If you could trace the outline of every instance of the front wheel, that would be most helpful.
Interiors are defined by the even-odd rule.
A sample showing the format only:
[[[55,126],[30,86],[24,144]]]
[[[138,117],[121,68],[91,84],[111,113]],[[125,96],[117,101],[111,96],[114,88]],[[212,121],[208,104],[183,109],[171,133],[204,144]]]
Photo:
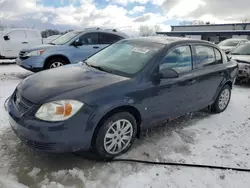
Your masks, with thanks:
[[[59,67],[67,64],[67,62],[65,62],[65,60],[61,58],[53,58],[50,60],[49,61],[46,66],[46,69],[50,69]]]
[[[106,120],[100,127],[95,137],[95,139],[93,147],[95,153],[99,158],[104,159],[111,159],[124,153],[128,151],[135,139],[137,131],[137,125],[134,116],[129,113],[125,112],[120,112],[113,115]]]
[[[225,85],[221,90],[219,93],[219,94],[216,100],[212,106],[211,110],[216,113],[220,113],[224,111],[225,111],[230,101],[231,97],[231,87],[229,85]]]

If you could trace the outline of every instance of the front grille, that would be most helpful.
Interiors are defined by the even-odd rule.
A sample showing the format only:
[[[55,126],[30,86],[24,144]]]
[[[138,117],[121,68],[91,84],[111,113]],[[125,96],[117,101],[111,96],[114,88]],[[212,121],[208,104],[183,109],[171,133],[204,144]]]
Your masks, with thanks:
[[[56,145],[56,143],[47,143],[34,141],[25,139],[23,141],[29,146],[35,149],[47,151],[50,150],[54,150]]]
[[[19,57],[21,59],[26,59],[29,58],[25,55],[28,53],[21,51],[20,50]]]
[[[14,103],[18,111],[22,113],[25,113],[35,104],[30,101],[21,96],[17,91],[14,95]]]

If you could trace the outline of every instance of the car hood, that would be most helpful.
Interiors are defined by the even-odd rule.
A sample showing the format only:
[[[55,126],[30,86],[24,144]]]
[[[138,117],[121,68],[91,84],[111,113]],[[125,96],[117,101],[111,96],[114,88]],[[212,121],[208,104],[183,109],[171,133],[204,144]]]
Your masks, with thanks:
[[[233,58],[232,59],[237,61],[241,63],[243,63],[250,64],[250,55],[229,55]]]
[[[22,50],[22,51],[27,52],[29,52],[39,50],[45,50],[46,49],[58,47],[58,45],[57,45],[43,44],[45,45],[41,45],[31,48],[27,48]]]
[[[17,91],[19,92],[21,96],[34,103],[41,104],[50,100],[51,99],[56,97],[62,94],[62,93],[72,91],[81,88],[80,95],[84,95],[84,94],[118,82],[128,79],[128,78],[108,73],[89,67],[85,65],[80,65],[70,65],[57,68],[37,73],[27,78],[17,87]],[[74,99],[74,96],[71,97]]]

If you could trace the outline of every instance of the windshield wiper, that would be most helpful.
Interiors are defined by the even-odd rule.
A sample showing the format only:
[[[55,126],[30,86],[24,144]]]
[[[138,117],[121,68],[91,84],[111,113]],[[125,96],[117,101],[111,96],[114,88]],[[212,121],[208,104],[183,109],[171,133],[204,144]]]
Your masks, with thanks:
[[[47,44],[55,45],[57,44],[51,42]]]
[[[97,69],[101,71],[102,71],[106,72],[111,73],[112,71],[108,69],[102,67],[89,64],[86,62],[84,62],[87,66]]]

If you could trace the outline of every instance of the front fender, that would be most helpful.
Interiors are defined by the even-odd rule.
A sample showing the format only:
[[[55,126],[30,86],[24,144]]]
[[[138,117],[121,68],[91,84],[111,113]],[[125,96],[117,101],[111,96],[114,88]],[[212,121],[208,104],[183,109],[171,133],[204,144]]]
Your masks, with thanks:
[[[126,99],[120,100],[118,100],[112,103],[108,103],[103,105],[100,105],[91,116],[88,120],[86,128],[86,131],[94,131],[101,119],[111,111],[117,108],[124,106],[129,106],[133,107],[137,109],[135,106],[134,101],[133,99],[127,98]]]

